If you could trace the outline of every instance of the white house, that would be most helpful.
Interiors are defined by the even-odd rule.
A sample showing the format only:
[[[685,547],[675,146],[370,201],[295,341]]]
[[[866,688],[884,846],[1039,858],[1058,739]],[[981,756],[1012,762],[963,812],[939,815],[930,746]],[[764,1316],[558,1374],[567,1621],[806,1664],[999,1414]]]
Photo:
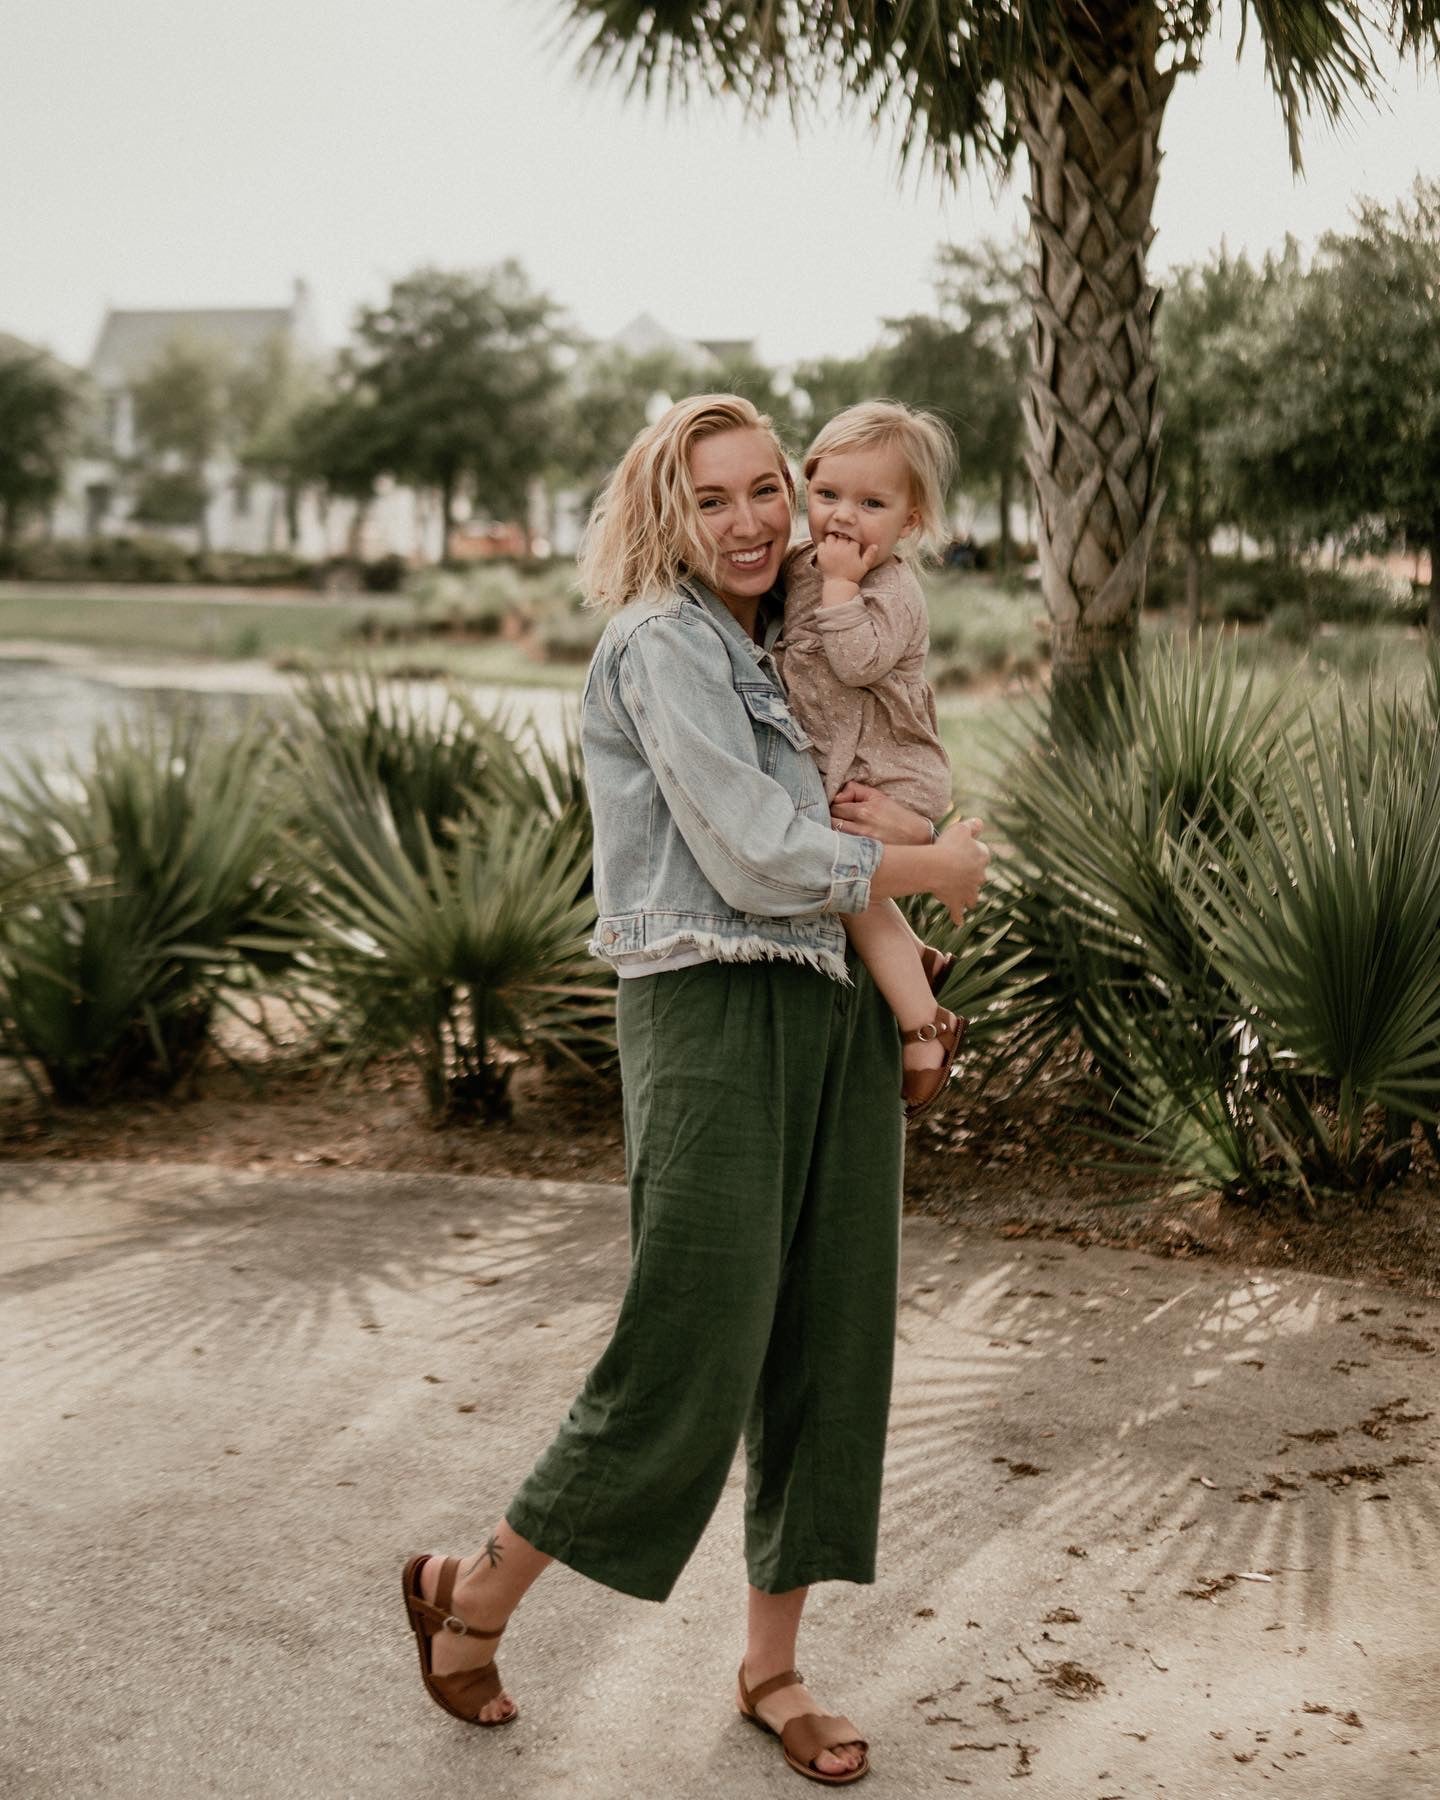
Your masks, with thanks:
[[[297,363],[324,364],[329,358],[317,331],[307,283],[297,278],[288,305],[252,308],[108,309],[87,369],[96,412],[89,451],[73,463],[52,521],[57,537],[86,537],[155,531],[193,548],[202,540],[199,526],[159,528],[133,520],[127,466],[138,450],[133,390],[173,341],[221,351],[237,367],[251,363],[279,343]],[[433,505],[410,490],[384,483],[358,523],[356,503],[306,493],[299,504],[294,543],[288,540],[285,495],[279,485],[243,469],[229,453],[213,458],[204,473],[209,494],[203,538],[213,549],[255,553],[286,549],[316,561],[334,555],[432,554],[439,528]]]

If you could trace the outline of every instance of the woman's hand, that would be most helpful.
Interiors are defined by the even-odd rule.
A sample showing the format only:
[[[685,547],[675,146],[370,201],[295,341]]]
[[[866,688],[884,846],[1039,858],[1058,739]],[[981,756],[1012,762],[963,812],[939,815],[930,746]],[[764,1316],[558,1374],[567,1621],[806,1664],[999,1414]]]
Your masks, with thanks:
[[[869,836],[883,843],[913,846],[929,846],[932,842],[932,828],[929,820],[870,786],[853,780],[844,784],[831,803],[831,823],[835,829],[857,835]]]
[[[932,892],[946,907],[956,925],[962,924],[964,912],[976,904],[990,857],[989,848],[978,840],[984,823],[978,818],[956,822],[942,832],[936,845],[937,861],[941,861],[941,872],[932,885]]]

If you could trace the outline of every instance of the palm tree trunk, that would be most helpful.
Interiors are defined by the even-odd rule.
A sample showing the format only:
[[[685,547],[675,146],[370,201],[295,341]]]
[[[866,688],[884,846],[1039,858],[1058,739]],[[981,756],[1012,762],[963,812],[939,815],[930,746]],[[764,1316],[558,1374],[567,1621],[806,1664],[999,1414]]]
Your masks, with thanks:
[[[1104,671],[1132,654],[1144,595],[1148,555],[1163,496],[1157,481],[1160,423],[1151,332],[1158,294],[1147,279],[1145,256],[1154,234],[1151,217],[1160,163],[1158,141],[1163,112],[1178,69],[1157,70],[1158,15],[1151,0],[1070,0],[1067,43],[1050,71],[1025,83],[1016,97],[1031,168],[1033,362],[1024,406],[1029,444],[1026,459],[1038,495],[1040,580],[1052,626],[1052,690],[1055,725],[1073,722]]]
[[[998,558],[999,571],[1003,574],[1008,573],[1011,565],[1010,511],[1012,492],[1012,465],[1008,457],[1002,465],[999,482],[999,508],[1000,512]]]
[[[447,470],[442,479],[440,487],[441,513],[441,546],[439,562],[442,567],[449,567],[451,563],[451,541],[454,521],[453,517],[456,482],[455,475]]]

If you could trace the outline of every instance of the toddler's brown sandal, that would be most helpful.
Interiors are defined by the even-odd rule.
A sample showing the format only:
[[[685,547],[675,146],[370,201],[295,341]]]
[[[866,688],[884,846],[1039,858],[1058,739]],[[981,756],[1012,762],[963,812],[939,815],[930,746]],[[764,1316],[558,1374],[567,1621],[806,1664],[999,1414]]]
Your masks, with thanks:
[[[933,946],[922,945],[920,953],[923,968],[932,993],[938,998],[948,980],[955,965],[956,957],[951,953],[945,952]]]
[[[934,1022],[901,1034],[901,1044],[939,1041],[943,1052],[942,1061],[936,1068],[904,1069],[902,1079],[902,1097],[907,1120],[913,1118],[933,1104],[946,1087],[956,1055],[968,1028],[969,1020],[937,1006]]]
[[[432,1668],[431,1640],[443,1631],[459,1636],[491,1638],[503,1634],[504,1626],[493,1628],[467,1624],[450,1610],[460,1558],[443,1558],[434,1604],[421,1597],[420,1571],[431,1556],[422,1553],[407,1560],[401,1580],[407,1615],[416,1638],[422,1677],[426,1691],[438,1706],[458,1719],[488,1728],[511,1723],[519,1716],[517,1709],[504,1718],[488,1720],[478,1717],[482,1708],[504,1691],[494,1658],[482,1666],[440,1676]]]
[[[747,1689],[743,1659],[738,1678],[740,1716],[779,1738],[787,1765],[806,1778],[827,1785],[846,1785],[869,1774],[868,1743],[849,1719],[840,1716],[808,1713],[791,1720],[778,1732],[757,1714],[756,1704],[771,1694],[789,1686],[804,1685],[797,1670],[785,1671],[757,1684],[754,1689]],[[819,1754],[858,1744],[863,1756],[857,1768],[842,1774],[830,1774],[813,1767]]]

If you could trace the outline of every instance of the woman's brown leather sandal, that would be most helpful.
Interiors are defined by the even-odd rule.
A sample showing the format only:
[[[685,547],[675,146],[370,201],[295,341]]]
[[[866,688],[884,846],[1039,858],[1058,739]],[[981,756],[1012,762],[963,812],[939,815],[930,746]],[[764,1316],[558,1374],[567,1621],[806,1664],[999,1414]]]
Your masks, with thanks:
[[[478,1717],[482,1708],[501,1694],[503,1687],[494,1658],[482,1666],[438,1675],[432,1670],[431,1640],[443,1631],[460,1637],[500,1637],[505,1627],[493,1628],[466,1624],[450,1610],[460,1558],[443,1558],[434,1603],[422,1599],[419,1572],[430,1556],[424,1553],[410,1558],[403,1571],[403,1592],[408,1619],[415,1633],[424,1687],[435,1703],[456,1718],[485,1727],[509,1724],[519,1716],[517,1708],[504,1718],[489,1720]]]
[[[906,1119],[912,1119],[932,1104],[945,1089],[958,1050],[968,1028],[969,1020],[937,1006],[934,1022],[900,1034],[902,1044],[939,1041],[943,1052],[942,1061],[937,1067],[903,1070],[902,1091]]]
[[[932,992],[938,999],[957,961],[954,955],[929,945],[922,945],[920,951],[921,962]]]
[[[743,1660],[738,1676],[740,1716],[779,1738],[786,1761],[798,1774],[817,1782],[832,1785],[850,1784],[869,1773],[868,1744],[850,1720],[840,1716],[808,1713],[791,1720],[778,1732],[757,1714],[756,1703],[776,1691],[804,1683],[800,1673],[792,1669],[768,1678],[749,1690],[746,1685]],[[858,1744],[863,1756],[857,1768],[842,1774],[828,1774],[813,1766],[820,1753]]]

